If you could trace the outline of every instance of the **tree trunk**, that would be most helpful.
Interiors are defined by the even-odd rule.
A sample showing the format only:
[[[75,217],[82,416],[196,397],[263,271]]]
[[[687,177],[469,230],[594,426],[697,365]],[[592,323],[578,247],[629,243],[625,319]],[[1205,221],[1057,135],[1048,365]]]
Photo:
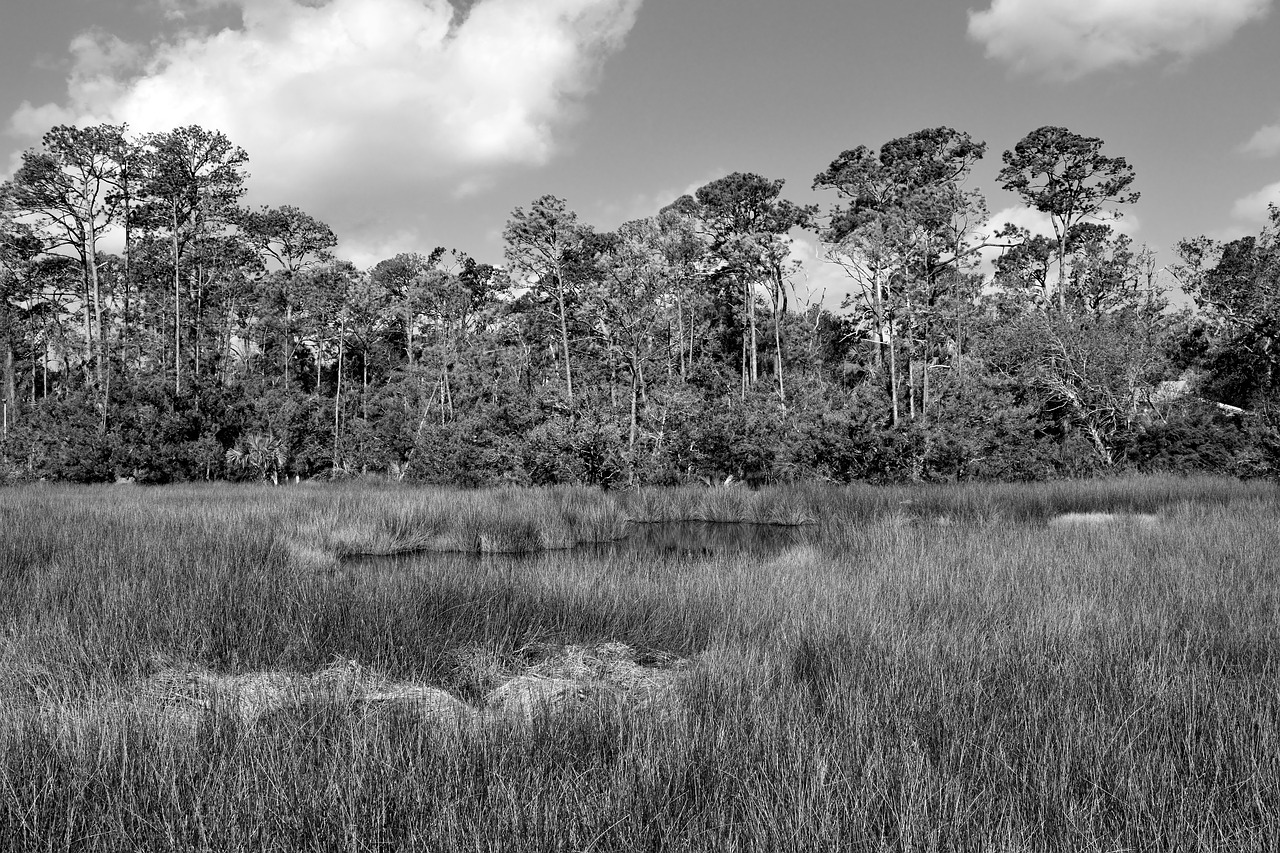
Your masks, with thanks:
[[[688,366],[691,371],[695,363],[695,349],[696,321],[694,308],[691,305],[689,317],[689,351]]]
[[[127,374],[130,354],[131,336],[130,316],[131,310],[132,266],[132,227],[130,214],[131,200],[126,183],[124,198],[124,215],[123,219],[124,233],[123,303],[121,353],[122,372]]]
[[[616,356],[617,350],[611,332],[607,338],[606,350],[608,369],[608,383],[611,411],[616,413],[618,406],[618,379],[619,369]]]
[[[674,372],[673,363],[670,350],[672,342],[672,330],[669,321],[665,330],[666,337],[664,351],[666,356],[665,361],[667,377],[669,381],[674,378]]]
[[[0,296],[0,369],[0,399],[3,403],[5,411],[6,438],[8,421],[15,417],[17,400],[11,317],[5,299]]]
[[[930,360],[927,350],[922,365],[921,402],[921,424],[928,424],[929,387],[930,371]]]
[[[1091,423],[1087,423],[1085,428],[1098,454],[1100,459],[1106,467],[1111,468],[1114,461],[1112,453],[1105,441],[1101,432],[1095,424]]]
[[[629,483],[634,485],[636,476],[635,448],[637,437],[638,383],[636,378],[635,369],[633,363],[632,378],[632,387],[630,411],[630,422],[628,452]]]
[[[1066,246],[1066,228],[1064,227],[1061,234],[1055,221],[1054,228],[1057,239],[1058,270],[1057,281],[1057,297],[1059,312],[1065,312],[1066,272],[1065,268]],[[1046,309],[1050,300],[1046,299]]]
[[[207,358],[207,348],[203,345],[204,329],[204,284],[202,271],[198,261],[194,266],[192,278],[194,287],[192,291],[195,296],[195,302],[192,319],[194,330],[192,352],[193,362],[192,377],[198,377],[202,374],[201,367],[202,359]]]
[[[637,415],[639,391],[638,370],[634,353],[631,368],[632,378],[631,387],[630,414],[629,443],[629,454],[633,454],[637,438],[638,424]]]
[[[445,374],[442,366],[438,381],[440,414],[440,424],[443,428],[446,423],[446,387]]]
[[[446,357],[441,367],[442,395],[443,393],[442,402],[447,412],[447,420],[452,421],[455,416],[452,397],[452,391],[449,365],[450,363]]]
[[[685,340],[684,322],[683,307],[677,303],[677,335],[679,355],[680,372],[680,376],[683,381],[687,378],[687,367],[684,344]]]
[[[873,274],[873,311],[876,327],[876,351],[875,362],[878,367],[884,364],[885,333],[884,308],[882,286],[880,279],[880,270],[876,268]]]
[[[915,374],[916,360],[913,346],[908,345],[908,408],[910,420],[914,422],[917,418],[916,399],[916,381]]]
[[[920,419],[922,424],[927,424],[928,420],[929,390],[929,376],[931,361],[931,357],[929,341],[930,333],[929,329],[928,314],[922,324],[923,350],[923,356],[921,360],[921,392]]]
[[[289,383],[289,372],[291,355],[292,305],[286,296],[286,303],[285,322],[283,346],[283,371],[284,387],[287,391]]]
[[[896,342],[892,322],[887,326],[888,332],[889,354],[889,365],[892,407],[892,424],[895,428],[899,426],[900,420],[900,411],[899,388],[896,361]]]
[[[84,332],[83,362],[82,367],[86,386],[93,384],[93,371],[92,366],[94,346],[92,330],[91,309],[91,303],[92,299],[91,286],[88,276],[88,266],[86,262],[82,274],[83,291],[81,295],[82,311],[82,320]]]
[[[174,289],[175,299],[174,316],[175,320],[174,335],[175,395],[181,395],[181,297],[177,208],[177,203],[175,198],[171,203],[172,217],[172,241],[174,272]]]
[[[234,347],[232,330],[238,310],[237,304],[233,302],[228,305],[220,335],[219,347],[221,354],[221,363],[219,367],[218,376],[219,385],[225,388],[230,378],[232,356],[236,355],[239,362],[244,366],[248,367],[248,348],[247,343],[242,353],[237,353]]]
[[[106,346],[103,330],[103,317],[100,279],[96,257],[96,250],[91,236],[86,247],[87,259],[94,305],[94,319],[96,342],[96,352],[95,375],[101,408],[100,431],[105,434],[108,424],[109,385]]]
[[[743,290],[743,312],[744,327],[742,332],[741,351],[741,398],[745,399],[750,376],[749,370],[748,351],[747,316],[749,309],[746,286]]]
[[[339,467],[341,414],[342,381],[344,361],[344,352],[345,318],[340,319],[339,334],[337,342],[338,348],[338,357],[334,406],[334,430],[332,466],[335,470]]]
[[[406,336],[406,357],[409,368],[412,369],[414,365],[413,346],[413,315],[407,306],[405,312]]]
[[[448,327],[448,343],[449,361],[446,367],[446,376],[448,396],[449,416],[451,421],[456,418],[452,396],[452,382],[450,374],[453,368],[460,360],[459,351],[459,342],[465,344],[466,325],[465,316],[461,321],[457,332]]]
[[[777,377],[780,402],[785,406],[786,400],[783,371],[783,358],[781,328],[781,316],[783,309],[780,304],[781,296],[774,303],[775,368]],[[779,294],[781,294],[781,283],[779,282]]]
[[[81,254],[84,267],[86,290],[93,303],[95,344],[89,348],[93,353],[96,390],[102,407],[102,418],[101,429],[105,433],[106,423],[105,345],[103,335],[101,288],[96,253],[95,212],[91,207],[86,221],[81,221]],[[96,195],[91,186],[91,179],[86,175],[82,184],[81,191],[85,199],[96,199]]]
[[[556,274],[557,278],[557,300],[558,304],[561,336],[565,360],[566,384],[568,400],[571,406],[574,400],[574,396],[568,334],[567,329],[567,312],[564,291],[564,284],[560,269],[557,264]]]

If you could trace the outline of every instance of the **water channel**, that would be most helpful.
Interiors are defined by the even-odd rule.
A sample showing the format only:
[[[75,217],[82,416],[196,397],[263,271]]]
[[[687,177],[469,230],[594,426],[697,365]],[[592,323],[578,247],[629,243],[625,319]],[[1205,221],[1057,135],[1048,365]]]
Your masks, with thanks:
[[[359,573],[372,569],[396,568],[411,571],[473,566],[493,570],[528,568],[551,562],[593,563],[623,569],[659,564],[669,567],[702,563],[729,556],[745,556],[767,559],[791,548],[815,542],[819,533],[816,525],[795,526],[691,521],[673,522],[629,523],[624,538],[607,542],[582,544],[568,549],[519,553],[421,552],[383,557],[360,557],[344,560],[345,569]]]

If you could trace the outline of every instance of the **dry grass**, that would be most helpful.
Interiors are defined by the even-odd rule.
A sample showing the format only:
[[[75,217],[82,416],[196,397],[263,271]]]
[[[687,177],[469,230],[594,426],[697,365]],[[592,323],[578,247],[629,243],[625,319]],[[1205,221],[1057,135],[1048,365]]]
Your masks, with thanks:
[[[544,715],[559,715],[589,708],[620,713],[675,704],[677,678],[690,663],[669,655],[641,655],[627,645],[614,642],[594,646],[541,644],[514,652],[502,666],[486,666],[483,674],[471,670],[487,658],[479,649],[461,650],[455,656],[459,666],[453,680],[497,684],[474,706],[439,686],[393,680],[352,660],[341,660],[314,672],[257,671],[225,675],[197,665],[176,666],[157,660],[158,670],[121,690],[111,690],[76,699],[44,700],[10,704],[10,712],[40,720],[45,735],[61,741],[86,742],[86,733],[129,722],[147,726],[159,734],[195,737],[208,725],[228,724],[249,733],[265,722],[303,718],[324,711],[342,714],[367,724],[391,719],[445,726],[527,724]]]

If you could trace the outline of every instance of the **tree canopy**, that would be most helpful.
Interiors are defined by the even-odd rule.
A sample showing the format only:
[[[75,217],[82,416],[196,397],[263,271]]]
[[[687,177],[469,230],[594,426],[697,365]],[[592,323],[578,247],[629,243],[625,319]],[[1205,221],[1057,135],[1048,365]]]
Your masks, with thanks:
[[[286,203],[244,207],[249,155],[219,131],[193,126],[135,137],[124,126],[54,127],[0,189],[0,483],[42,478],[81,481],[380,477],[465,485],[579,482],[613,487],[678,483],[1034,479],[1134,470],[1225,471],[1242,476],[1274,475],[1280,456],[1280,211],[1261,232],[1234,240],[1187,239],[1169,270],[1191,302],[1175,311],[1164,294],[1171,281],[1153,252],[1110,228],[1119,207],[1136,201],[1134,168],[1093,139],[1056,126],[1035,129],[1004,154],[998,182],[1051,220],[1052,234],[1009,228],[994,236],[974,171],[988,147],[965,131],[939,126],[844,150],[813,178],[829,202],[822,208],[787,199],[783,180],[736,170],[645,216],[605,229],[584,221],[565,199],[547,193],[513,209],[504,223],[502,263],[484,263],[459,248],[406,246],[364,269],[344,259],[339,235],[312,213]],[[838,308],[804,291],[799,236],[847,274],[848,294]]]

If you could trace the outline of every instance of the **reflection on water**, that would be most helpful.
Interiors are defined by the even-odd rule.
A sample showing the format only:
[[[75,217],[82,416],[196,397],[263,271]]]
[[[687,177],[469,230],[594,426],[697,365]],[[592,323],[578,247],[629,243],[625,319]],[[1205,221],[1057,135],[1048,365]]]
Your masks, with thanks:
[[[791,547],[812,542],[816,536],[817,526],[789,526],[701,522],[700,521],[631,524],[626,539],[596,547],[615,549],[620,552],[634,552],[689,556],[711,556],[742,553],[764,556],[770,556]]]
[[[701,562],[727,555],[747,555],[767,558],[793,547],[816,541],[818,526],[790,526],[690,521],[689,522],[629,523],[627,537],[610,542],[584,544],[570,549],[513,554],[486,554],[463,552],[420,552],[389,557],[360,557],[344,561],[347,567],[364,573],[369,568],[436,568],[462,566],[480,566],[496,569],[537,566],[542,563],[562,562],[567,558],[584,562],[598,561],[617,567],[650,565],[658,561],[666,566]]]

